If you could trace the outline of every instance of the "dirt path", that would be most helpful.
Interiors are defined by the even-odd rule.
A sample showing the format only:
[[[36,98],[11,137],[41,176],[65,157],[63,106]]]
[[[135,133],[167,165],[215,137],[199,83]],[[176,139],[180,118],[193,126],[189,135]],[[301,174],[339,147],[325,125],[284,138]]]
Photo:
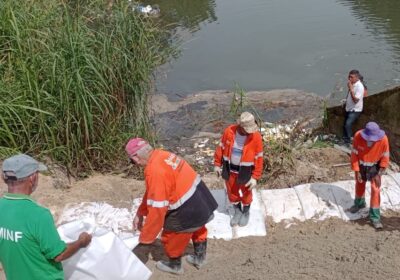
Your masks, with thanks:
[[[384,217],[384,224],[389,230],[377,232],[368,224],[358,223],[347,223],[336,220],[331,220],[320,223],[308,222],[286,229],[279,226],[269,229],[268,236],[243,238],[231,241],[215,240],[209,240],[208,253],[208,263],[200,270],[191,267],[184,260],[183,265],[185,272],[182,276],[169,275],[158,271],[155,267],[155,261],[163,257],[162,249],[159,243],[153,246],[152,252],[146,264],[153,272],[152,280],[180,279],[185,280],[197,279],[201,280],[218,279],[222,280],[241,279],[255,280],[270,279],[282,280],[295,279],[400,279],[400,269],[398,265],[400,261],[400,234],[398,230],[400,226],[400,218],[396,216]],[[189,248],[188,253],[193,249]]]
[[[231,241],[210,240],[208,254],[208,264],[199,271],[184,262],[185,274],[180,279],[264,279],[400,279],[400,269],[398,265],[400,258],[399,252],[400,248],[400,219],[397,215],[383,219],[388,231],[376,232],[371,226],[362,221],[358,223],[347,223],[337,220],[331,220],[320,223],[308,222],[286,229],[278,225],[274,228],[270,228],[267,237],[255,237],[243,238]],[[146,263],[154,273],[152,279],[177,279],[177,276],[168,276],[154,269],[154,259]]]

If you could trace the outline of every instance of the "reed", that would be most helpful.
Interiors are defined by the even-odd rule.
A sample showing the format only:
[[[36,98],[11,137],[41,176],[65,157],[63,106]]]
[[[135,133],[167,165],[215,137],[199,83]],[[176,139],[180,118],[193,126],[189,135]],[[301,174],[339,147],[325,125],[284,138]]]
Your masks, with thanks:
[[[152,75],[156,67],[165,62],[174,51],[174,47],[167,44],[167,34],[150,20],[133,13],[128,1],[77,0],[73,1],[51,0],[18,1],[12,0],[2,0],[0,4],[0,157],[5,157],[17,151],[47,157],[66,166],[73,176],[88,170],[110,167],[121,156],[122,148],[128,136],[137,135],[151,138],[151,128],[149,127],[148,96],[152,83]]]

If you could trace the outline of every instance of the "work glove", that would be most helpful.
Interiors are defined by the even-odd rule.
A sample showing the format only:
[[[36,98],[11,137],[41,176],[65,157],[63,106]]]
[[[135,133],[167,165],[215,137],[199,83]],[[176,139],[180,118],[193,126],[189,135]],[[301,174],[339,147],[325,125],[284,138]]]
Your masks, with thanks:
[[[222,168],[218,166],[214,166],[214,172],[216,173],[217,177],[220,177],[222,173]]]
[[[245,184],[246,188],[247,186],[249,190],[251,190],[256,187],[257,183],[256,179],[252,178]]]

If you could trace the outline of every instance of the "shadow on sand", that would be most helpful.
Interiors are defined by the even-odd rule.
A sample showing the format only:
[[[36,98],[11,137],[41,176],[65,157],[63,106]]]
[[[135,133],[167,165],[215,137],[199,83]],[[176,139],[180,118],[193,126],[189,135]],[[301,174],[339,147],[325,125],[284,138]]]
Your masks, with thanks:
[[[368,215],[369,208],[367,207],[361,210],[357,213],[351,213],[347,210],[353,205],[353,197],[350,192],[338,186],[330,184],[319,183],[311,184],[310,190],[318,197],[322,200],[327,203],[328,206],[335,204],[343,209],[344,214],[346,215],[349,220],[360,225],[367,225],[372,226],[370,221]],[[381,215],[381,221],[384,227],[383,230],[386,231],[391,231],[400,230],[400,217],[398,213],[394,212],[388,211],[387,216]]]
[[[316,196],[326,203],[329,208],[332,205],[336,205],[343,209],[343,213],[346,215],[349,220],[353,220],[360,217],[365,216],[365,213],[357,214],[350,213],[348,210],[353,204],[354,199],[349,191],[346,190],[341,187],[332,184],[318,183],[313,183],[310,187],[311,192]]]

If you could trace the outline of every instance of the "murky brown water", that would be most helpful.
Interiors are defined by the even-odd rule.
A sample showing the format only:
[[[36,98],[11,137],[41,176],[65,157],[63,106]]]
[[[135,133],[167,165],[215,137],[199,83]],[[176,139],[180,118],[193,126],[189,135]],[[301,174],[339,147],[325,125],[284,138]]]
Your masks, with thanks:
[[[168,71],[167,76],[160,75],[157,83],[159,92],[168,94],[173,98],[175,94],[185,94],[201,90],[232,89],[235,81],[246,90],[264,90],[284,88],[292,88],[314,92],[324,97],[331,93],[344,94],[347,72],[353,68],[359,69],[364,75],[371,93],[400,84],[400,0],[303,0],[299,1],[287,0],[167,0],[146,0],[147,3],[160,5],[161,19],[166,22],[176,22],[178,26],[175,31],[183,41],[181,56],[165,67]]]

